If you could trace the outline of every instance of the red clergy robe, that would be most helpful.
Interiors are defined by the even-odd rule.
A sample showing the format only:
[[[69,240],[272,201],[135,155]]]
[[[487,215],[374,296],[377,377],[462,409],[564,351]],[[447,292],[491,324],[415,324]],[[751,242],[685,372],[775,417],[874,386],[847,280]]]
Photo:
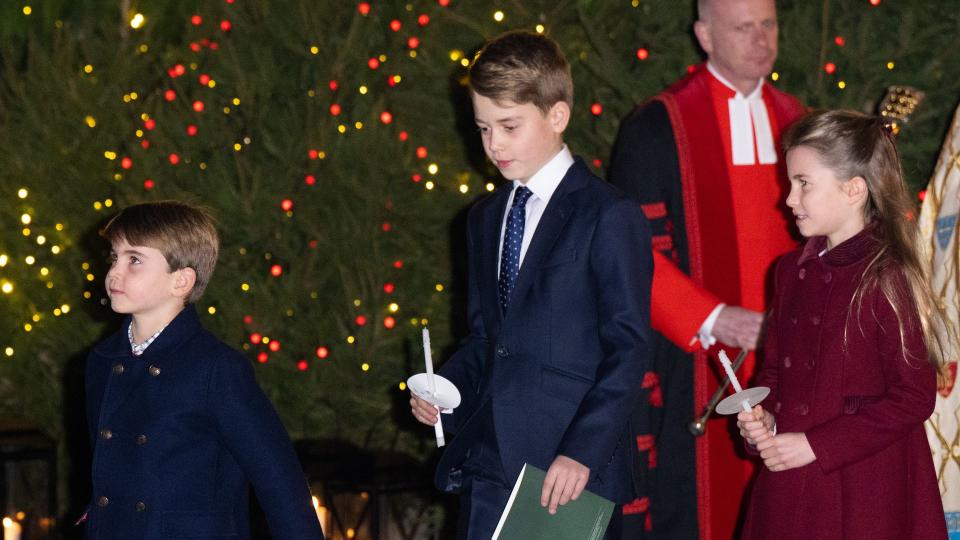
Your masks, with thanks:
[[[776,258],[795,247],[784,202],[787,187],[781,155],[778,165],[733,165],[727,100],[736,94],[712,76],[703,65],[654,99],[646,107],[661,104],[666,111],[679,174],[667,181],[657,178],[657,166],[630,181],[624,166],[618,170],[617,160],[628,152],[628,141],[648,141],[644,136],[631,137],[630,129],[647,129],[625,123],[611,165],[611,180],[639,198],[654,227],[654,245],[657,249],[652,296],[652,326],[679,348],[693,353],[691,408],[697,416],[718,385],[722,373],[712,349],[709,356],[692,340],[706,318],[719,302],[763,311],[769,298],[768,275]],[[753,472],[753,463],[736,455],[743,446],[729,418],[715,417],[708,421],[706,435],[695,439],[695,467],[696,515],[700,539],[732,539],[746,486]],[[781,130],[803,111],[796,99],[765,84],[762,93],[776,144]],[[660,486],[649,489],[649,500],[638,507],[651,509],[645,527],[653,538],[687,537],[690,531],[673,528],[680,521],[694,517],[680,513],[657,528],[657,512],[671,512],[669,497],[658,509],[656,492],[666,481],[660,480]],[[672,443],[654,435],[637,446],[664,461]],[[738,373],[745,384],[753,374],[755,362],[752,353]],[[631,189],[630,182],[648,184],[640,189]],[[664,408],[677,406],[667,395]],[[631,168],[644,168],[644,163],[633,162]],[[675,386],[669,393],[684,396]],[[666,181],[675,185],[648,186]],[[680,191],[671,204],[671,191]],[[671,373],[656,373],[665,380]]]

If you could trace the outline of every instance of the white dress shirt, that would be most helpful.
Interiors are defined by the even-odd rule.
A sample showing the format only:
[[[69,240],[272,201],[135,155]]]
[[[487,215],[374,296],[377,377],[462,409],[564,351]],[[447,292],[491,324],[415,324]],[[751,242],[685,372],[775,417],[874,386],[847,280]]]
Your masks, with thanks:
[[[567,171],[574,162],[574,158],[565,144],[562,149],[545,165],[529,179],[525,185],[532,193],[525,206],[525,215],[524,230],[520,254],[520,268],[526,253],[543,213],[551,198]],[[500,270],[500,263],[499,259],[502,255],[503,241],[507,217],[511,208],[517,186],[523,185],[519,181],[513,180],[513,189],[507,201],[506,210],[502,219],[498,256],[498,279]]]

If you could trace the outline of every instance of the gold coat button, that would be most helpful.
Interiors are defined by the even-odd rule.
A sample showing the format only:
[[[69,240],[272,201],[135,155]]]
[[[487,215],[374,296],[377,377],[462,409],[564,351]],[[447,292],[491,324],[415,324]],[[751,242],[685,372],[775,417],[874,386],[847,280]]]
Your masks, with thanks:
[[[161,374],[161,369],[153,365],[150,365],[148,369],[149,374],[154,377],[159,376],[160,372]]]
[[[118,363],[114,365],[113,369],[113,373],[117,375],[121,375],[124,371],[125,368],[124,368],[123,364],[119,363]]]
[[[107,440],[111,439],[113,436],[112,431],[108,429],[104,429],[100,431],[100,435],[102,439]]]
[[[98,500],[97,502],[98,506],[102,507],[106,507],[109,503],[109,499],[105,496],[101,496]]]
[[[139,434],[135,439],[136,444],[141,445],[141,446],[146,444],[148,439],[146,435],[142,434]]]
[[[135,508],[137,512],[141,512],[145,511],[146,507],[145,503],[143,501],[139,501],[135,504]]]

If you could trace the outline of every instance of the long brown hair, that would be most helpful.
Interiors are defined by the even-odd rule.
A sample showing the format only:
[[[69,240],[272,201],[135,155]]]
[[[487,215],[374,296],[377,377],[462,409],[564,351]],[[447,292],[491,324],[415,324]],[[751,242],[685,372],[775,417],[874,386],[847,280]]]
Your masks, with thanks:
[[[911,354],[906,350],[904,335],[913,318],[919,320],[930,363],[939,368],[943,361],[944,344],[936,329],[938,325],[947,329],[953,339],[953,332],[945,322],[946,316],[931,288],[929,271],[921,261],[917,248],[918,227],[915,204],[904,182],[900,158],[893,135],[879,117],[866,115],[852,111],[828,110],[809,113],[791,126],[782,137],[784,153],[801,146],[813,149],[825,165],[842,181],[862,176],[868,189],[868,196],[863,209],[865,221],[869,223],[879,243],[863,274],[848,310],[847,328],[854,312],[859,326],[864,292],[879,288],[895,312],[904,355],[909,363]],[[903,288],[896,285],[906,279],[912,296],[905,297]]]

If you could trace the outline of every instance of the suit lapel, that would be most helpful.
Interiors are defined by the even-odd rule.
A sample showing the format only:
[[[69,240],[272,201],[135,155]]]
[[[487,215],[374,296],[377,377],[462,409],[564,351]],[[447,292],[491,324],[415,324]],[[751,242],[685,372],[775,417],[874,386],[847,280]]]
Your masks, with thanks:
[[[569,169],[561,181],[546,207],[522,262],[511,299],[511,303],[519,301],[530,286],[540,267],[550,253],[556,241],[573,212],[573,206],[568,195],[585,186],[584,166],[578,159]]]
[[[499,248],[503,217],[506,210],[506,205],[512,190],[512,182],[502,186],[491,199],[483,213],[483,222],[479,241],[482,252],[478,267],[480,272],[479,278],[482,312],[487,320],[496,323],[490,326],[491,335],[496,335],[503,317],[499,306],[498,289],[498,276]]]

